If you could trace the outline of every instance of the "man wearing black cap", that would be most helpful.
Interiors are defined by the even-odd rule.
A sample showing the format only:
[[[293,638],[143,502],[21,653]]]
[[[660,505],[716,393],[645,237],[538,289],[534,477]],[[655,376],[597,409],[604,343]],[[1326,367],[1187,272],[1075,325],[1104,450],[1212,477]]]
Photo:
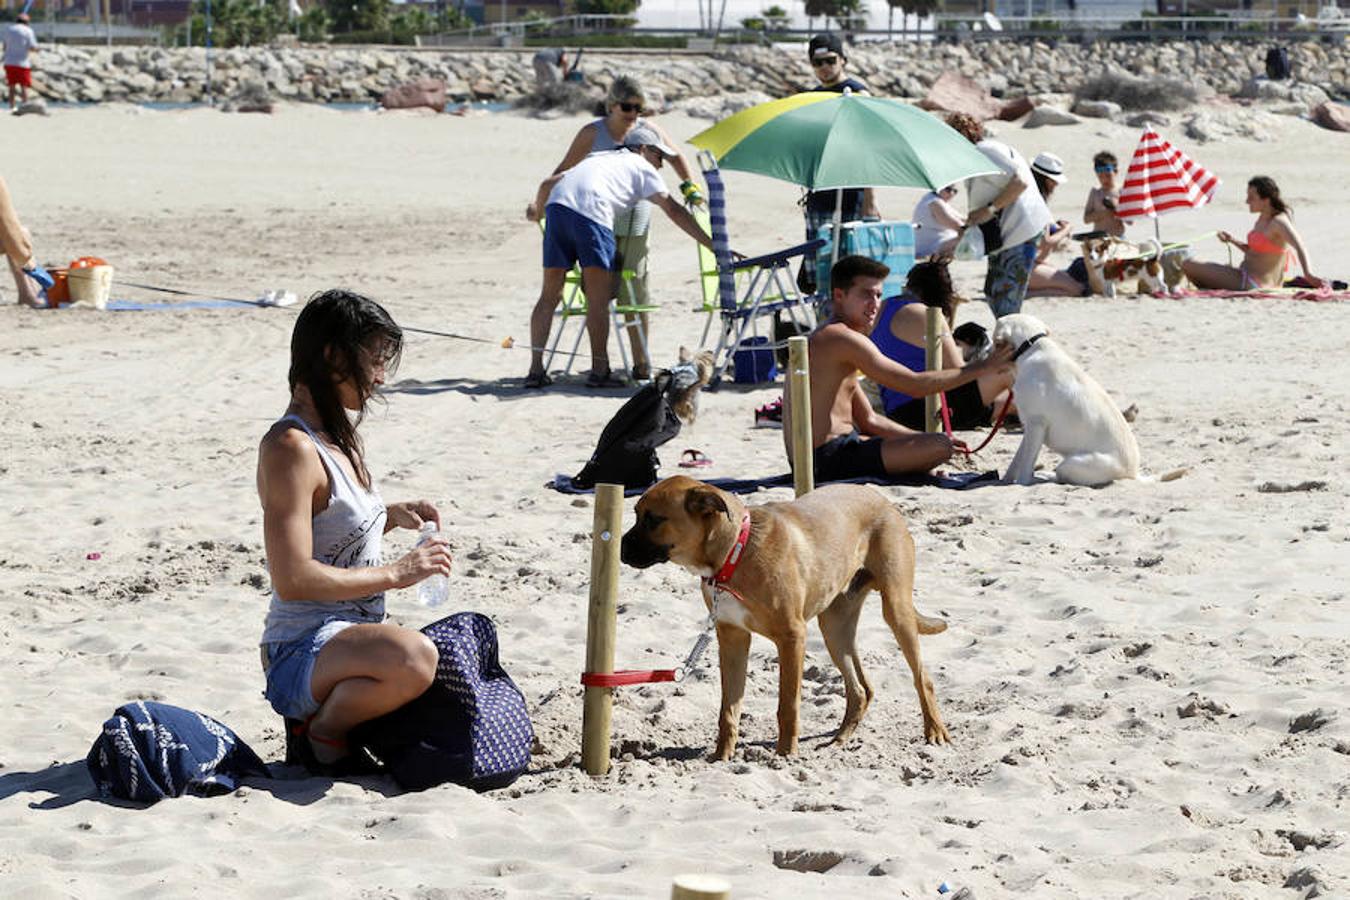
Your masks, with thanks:
[[[813,37],[808,46],[809,59],[819,83],[815,90],[841,92],[846,88],[856,93],[867,93],[867,87],[859,80],[843,75],[847,60],[841,39],[834,33],[822,33]]]
[[[808,193],[803,202],[807,241],[815,239],[819,228],[833,222],[837,204],[841,210],[841,222],[854,221],[867,217],[879,217],[872,189],[846,189],[842,191],[828,190]],[[808,57],[819,83],[813,90],[841,93],[847,90],[853,93],[868,93],[866,85],[856,79],[843,75],[847,60],[842,41],[836,33],[822,33],[814,36],[808,44]],[[805,260],[799,281],[804,290],[815,291],[815,265],[813,257]]]

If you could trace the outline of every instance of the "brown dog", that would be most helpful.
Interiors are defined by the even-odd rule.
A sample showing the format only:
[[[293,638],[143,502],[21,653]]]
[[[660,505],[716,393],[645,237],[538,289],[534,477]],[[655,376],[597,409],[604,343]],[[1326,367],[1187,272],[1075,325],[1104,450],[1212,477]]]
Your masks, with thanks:
[[[733,495],[685,476],[674,476],[655,484],[637,501],[637,523],[623,536],[621,556],[624,563],[641,569],[669,560],[703,577],[703,597],[717,623],[722,695],[715,759],[729,760],[735,748],[752,631],[768,638],[778,647],[780,670],[777,751],[784,755],[797,751],[800,693],[808,619],[817,618],[828,650],[846,685],[846,712],[833,741],[844,742],[858,726],[874,694],[864,674],[855,641],[858,618],[866,595],[875,588],[882,596],[883,613],[909,664],[923,715],[925,738],[932,744],[950,740],[939,714],[933,686],[920,658],[918,635],[943,632],[946,622],[918,614],[913,605],[914,546],[902,516],[880,493],[861,485],[827,485],[792,502],[771,503],[748,509]]]

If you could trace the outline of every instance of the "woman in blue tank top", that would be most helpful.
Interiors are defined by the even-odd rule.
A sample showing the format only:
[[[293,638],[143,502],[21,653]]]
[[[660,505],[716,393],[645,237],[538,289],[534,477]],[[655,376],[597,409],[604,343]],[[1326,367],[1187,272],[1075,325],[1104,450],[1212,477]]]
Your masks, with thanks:
[[[885,356],[916,372],[925,370],[926,306],[935,306],[942,310],[944,322],[942,338],[942,369],[960,369],[966,362],[951,333],[956,298],[945,259],[916,264],[908,273],[905,293],[886,299],[871,334],[872,341]],[[1011,387],[1015,372],[1010,367],[1006,371],[988,373],[946,393],[954,430],[966,430],[990,424],[993,407]],[[909,428],[924,431],[924,400],[879,385],[886,416]]]
[[[368,403],[399,357],[403,334],[384,309],[366,297],[334,289],[312,298],[298,317],[291,339],[290,402],[285,416],[271,427],[260,444],[256,483],[262,506],[265,547],[273,594],[261,643],[268,702],[287,719],[287,760],[326,774],[352,774],[370,764],[349,754],[344,739],[353,726],[400,707],[421,694],[433,681],[438,658],[434,644],[420,632],[384,623],[384,591],[414,585],[432,574],[450,574],[451,557],[444,539],[436,538],[389,564],[382,563],[381,535],[395,526],[417,530],[425,520],[441,522],[433,504],[421,500],[385,505],[372,482],[357,429]]]

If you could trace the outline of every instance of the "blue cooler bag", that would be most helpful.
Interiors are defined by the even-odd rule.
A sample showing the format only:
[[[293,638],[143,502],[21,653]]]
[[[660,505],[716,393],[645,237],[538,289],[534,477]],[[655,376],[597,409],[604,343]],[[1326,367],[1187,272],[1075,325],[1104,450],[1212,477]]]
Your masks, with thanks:
[[[883,285],[883,298],[903,294],[908,273],[915,263],[914,229],[912,223],[906,221],[872,222],[845,222],[841,225],[842,239],[839,256],[861,255],[881,262],[889,267],[890,272]],[[817,251],[816,262],[818,291],[828,295],[830,288],[831,247],[828,243]],[[819,229],[818,237],[830,240],[832,224]]]
[[[497,634],[490,619],[476,612],[460,612],[421,628],[437,647],[439,659],[434,683],[419,697],[399,709],[356,727],[349,739],[379,759],[396,782],[407,790],[422,790],[448,781],[482,791],[504,787],[515,781],[529,766],[534,734],[523,694],[499,663]]]
[[[742,339],[733,355],[734,383],[755,384],[774,381],[778,374],[776,361],[772,343],[767,336],[754,336]]]

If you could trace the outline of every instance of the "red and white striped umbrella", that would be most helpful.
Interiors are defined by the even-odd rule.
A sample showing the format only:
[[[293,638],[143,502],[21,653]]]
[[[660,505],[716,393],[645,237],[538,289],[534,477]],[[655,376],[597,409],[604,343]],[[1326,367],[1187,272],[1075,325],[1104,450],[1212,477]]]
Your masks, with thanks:
[[[1129,220],[1146,216],[1156,218],[1159,214],[1180,208],[1196,208],[1210,201],[1220,183],[1218,178],[1150,129],[1144,132],[1131,160],[1119,198],[1116,213],[1122,219]]]

